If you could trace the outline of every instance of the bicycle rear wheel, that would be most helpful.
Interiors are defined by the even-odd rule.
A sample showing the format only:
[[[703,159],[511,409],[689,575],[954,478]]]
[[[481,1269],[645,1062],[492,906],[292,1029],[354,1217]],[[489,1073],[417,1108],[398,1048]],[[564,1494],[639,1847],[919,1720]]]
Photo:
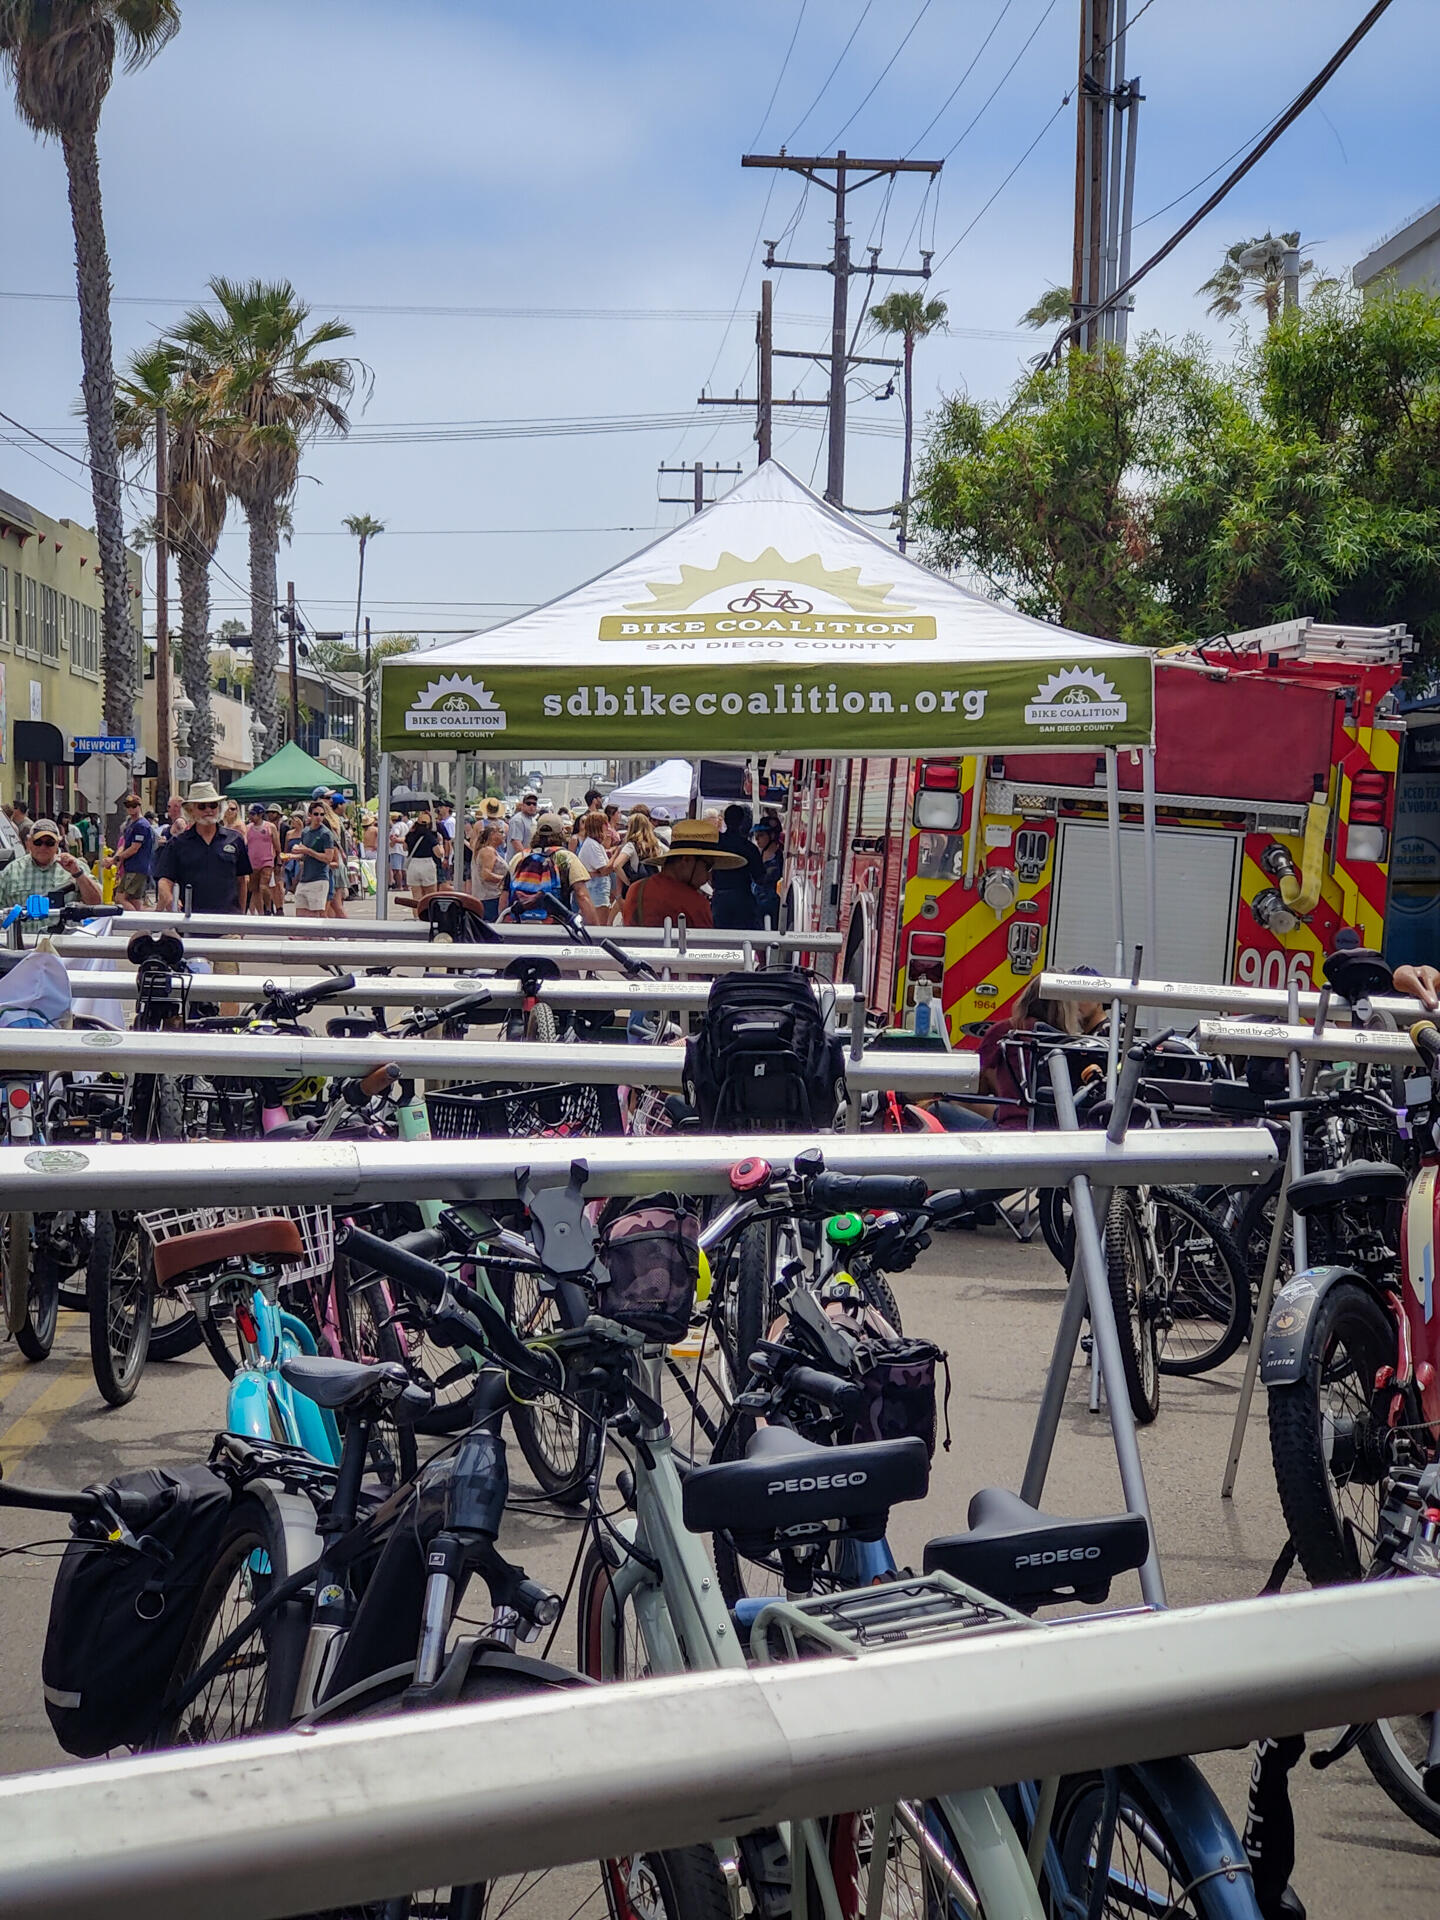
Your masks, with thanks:
[[[1114,1309],[1127,1392],[1136,1421],[1143,1425],[1155,1420],[1159,1406],[1159,1372],[1155,1311],[1155,1280],[1138,1208],[1144,1203],[1138,1194],[1119,1188],[1113,1193],[1107,1217],[1106,1244],[1109,1289]]]
[[[25,1302],[14,1331],[17,1346],[24,1357],[31,1362],[42,1362],[52,1350],[58,1323],[60,1272],[52,1259],[35,1246],[32,1214],[8,1214],[0,1224],[0,1261],[4,1264],[8,1284],[13,1283]]]
[[[600,1454],[601,1428],[593,1391],[577,1387],[567,1376],[563,1392],[541,1394],[514,1405],[511,1424],[525,1460],[545,1495],[561,1506],[577,1508],[586,1503]],[[558,1331],[563,1323],[555,1295],[541,1292],[538,1274],[519,1273],[505,1277],[496,1287],[518,1336],[526,1342],[542,1341],[547,1333]]]
[[[1106,1818],[1106,1782],[1098,1773],[1061,1779],[1051,1833],[1065,1884],[1047,1886],[1051,1912],[1088,1914],[1103,1920],[1260,1920],[1253,1885],[1238,1838],[1220,1833],[1226,1824],[1192,1761],[1162,1763],[1179,1791],[1174,1797],[1178,1806],[1192,1799],[1198,1817],[1192,1827],[1176,1818],[1151,1791],[1140,1769],[1118,1769],[1113,1827]],[[1217,1837],[1229,1840],[1228,1864],[1220,1865],[1227,1848],[1213,1846]]]
[[[150,1239],[134,1213],[96,1212],[87,1271],[90,1352],[97,1385],[104,1399],[113,1407],[123,1406],[134,1396],[148,1356],[154,1301],[154,1270]]]
[[[1250,1330],[1250,1294],[1244,1254],[1237,1242],[1205,1205],[1184,1191],[1160,1187],[1150,1191],[1155,1245],[1160,1265],[1160,1291],[1156,1306],[1158,1366],[1161,1373],[1193,1377],[1222,1364],[1240,1345]]]

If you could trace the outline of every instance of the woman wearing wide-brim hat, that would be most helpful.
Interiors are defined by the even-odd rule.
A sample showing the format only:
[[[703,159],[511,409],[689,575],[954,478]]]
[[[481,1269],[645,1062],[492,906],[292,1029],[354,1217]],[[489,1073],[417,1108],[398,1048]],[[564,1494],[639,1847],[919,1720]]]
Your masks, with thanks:
[[[745,866],[744,859],[719,846],[719,825],[713,820],[684,819],[673,824],[669,846],[660,849],[660,872],[637,881],[627,892],[621,911],[621,923],[631,926],[662,926],[667,919],[675,923],[683,916],[689,926],[708,929],[713,925],[709,899],[700,889],[705,886],[713,869]]]

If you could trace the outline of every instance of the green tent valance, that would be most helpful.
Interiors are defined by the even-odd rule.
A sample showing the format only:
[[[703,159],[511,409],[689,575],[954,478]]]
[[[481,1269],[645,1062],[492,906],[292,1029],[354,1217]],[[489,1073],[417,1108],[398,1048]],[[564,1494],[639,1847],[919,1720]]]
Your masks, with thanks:
[[[279,801],[308,797],[316,786],[323,785],[329,790],[356,791],[356,782],[324,764],[292,741],[249,772],[232,781],[226,789],[226,797],[242,801]]]

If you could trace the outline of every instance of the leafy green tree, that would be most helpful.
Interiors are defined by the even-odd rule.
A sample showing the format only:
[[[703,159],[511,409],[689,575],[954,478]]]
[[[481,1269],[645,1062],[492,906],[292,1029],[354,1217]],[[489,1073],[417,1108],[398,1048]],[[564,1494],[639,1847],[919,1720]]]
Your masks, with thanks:
[[[1055,285],[1048,288],[1033,305],[1020,316],[1019,325],[1039,330],[1065,324],[1072,319],[1071,291],[1068,286]]]
[[[210,702],[211,678],[208,658],[210,601],[209,572],[228,509],[228,496],[222,478],[221,420],[210,388],[187,369],[182,351],[172,343],[162,341],[135,355],[117,386],[116,419],[119,446],[123,454],[153,455],[157,408],[165,407],[167,419],[168,468],[166,532],[176,560],[181,602],[181,674],[185,691],[194,706],[189,735],[195,778],[208,781],[213,775],[214,728]]]
[[[1197,290],[1197,294],[1210,296],[1207,310],[1212,317],[1223,318],[1238,315],[1246,301],[1265,312],[1267,327],[1274,327],[1280,313],[1283,290],[1283,267],[1285,252],[1299,246],[1299,231],[1274,235],[1267,229],[1264,235],[1239,240],[1228,248],[1219,268]],[[1299,274],[1302,279],[1314,272],[1314,261],[1307,258],[1299,262]],[[1263,257],[1241,265],[1246,253],[1263,248]]]
[[[65,164],[75,249],[84,407],[103,595],[103,712],[108,733],[130,734],[136,716],[138,651],[125,549],[110,312],[110,272],[103,216],[97,140],[99,117],[111,84],[117,52],[129,72],[148,63],[180,28],[177,0],[0,0],[0,56],[12,82],[18,115],[37,135],[58,140]]]
[[[1004,409],[953,398],[942,409],[920,465],[915,506],[929,556],[1032,614],[1084,632],[1143,642],[1184,641],[1302,616],[1366,625],[1405,621],[1434,658],[1440,652],[1440,297],[1420,289],[1393,290],[1367,300],[1333,286],[1281,320],[1232,364],[1218,364],[1202,345],[1145,338],[1128,358],[1111,349],[1069,356],[1063,369],[1043,368],[1023,379]]]
[[[903,384],[904,442],[900,512],[899,551],[906,551],[911,493],[913,432],[913,363],[915,343],[933,333],[946,330],[948,307],[944,301],[937,299],[926,301],[922,292],[900,290],[870,308],[869,319],[880,334],[901,335],[903,342]]]
[[[217,311],[197,308],[185,316],[173,336],[186,350],[197,377],[207,384],[227,425],[222,441],[224,481],[245,512],[249,528],[251,624],[255,708],[271,752],[278,743],[276,596],[276,564],[280,537],[298,480],[303,447],[320,432],[348,432],[347,406],[364,371],[357,362],[325,351],[352,336],[353,329],[337,318],[310,325],[310,310],[288,282],[237,282],[218,277],[209,283]]]

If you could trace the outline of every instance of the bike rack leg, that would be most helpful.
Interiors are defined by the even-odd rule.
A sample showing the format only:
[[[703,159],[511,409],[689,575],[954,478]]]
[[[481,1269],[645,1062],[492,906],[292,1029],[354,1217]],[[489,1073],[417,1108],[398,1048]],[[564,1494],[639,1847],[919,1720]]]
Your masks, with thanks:
[[[1129,1510],[1143,1515],[1150,1530],[1150,1550],[1139,1576],[1146,1603],[1163,1608],[1167,1603],[1134,1419],[1126,1387],[1113,1303],[1109,1290],[1106,1260],[1097,1221],[1095,1197],[1088,1177],[1079,1174],[1069,1185],[1075,1227],[1077,1264],[1084,1277],[1089,1302],[1092,1336],[1097,1351],[1122,1486]],[[1059,1123],[1062,1130],[1077,1130],[1077,1120],[1066,1058],[1058,1052],[1051,1056],[1050,1067]]]
[[[859,1062],[863,1059],[865,1031],[866,1007],[863,996],[857,992],[852,1002],[850,1020],[849,1058],[852,1063]],[[856,1089],[847,1089],[846,1118],[846,1133],[858,1134],[861,1126],[861,1097]]]
[[[1021,1488],[1021,1497],[1034,1506],[1040,1503],[1058,1430],[1070,1376],[1078,1347],[1085,1309],[1085,1280],[1076,1262],[1069,1278]]]
[[[1276,1284],[1286,1225],[1291,1220],[1295,1272],[1309,1263],[1303,1221],[1299,1216],[1290,1217],[1288,1196],[1292,1181],[1304,1171],[1303,1114],[1291,1114],[1289,1146],[1276,1201],[1276,1211],[1261,1285],[1255,1307],[1250,1342],[1221,1490],[1221,1499],[1232,1499],[1258,1375],[1260,1357]],[[1299,1053],[1289,1054],[1290,1098],[1306,1098],[1312,1093],[1320,1064],[1318,1057],[1309,1061],[1302,1072]],[[1317,1036],[1324,1032],[1331,990],[1323,990],[1314,1027]],[[1290,1023],[1298,1025],[1298,991],[1291,987]]]

